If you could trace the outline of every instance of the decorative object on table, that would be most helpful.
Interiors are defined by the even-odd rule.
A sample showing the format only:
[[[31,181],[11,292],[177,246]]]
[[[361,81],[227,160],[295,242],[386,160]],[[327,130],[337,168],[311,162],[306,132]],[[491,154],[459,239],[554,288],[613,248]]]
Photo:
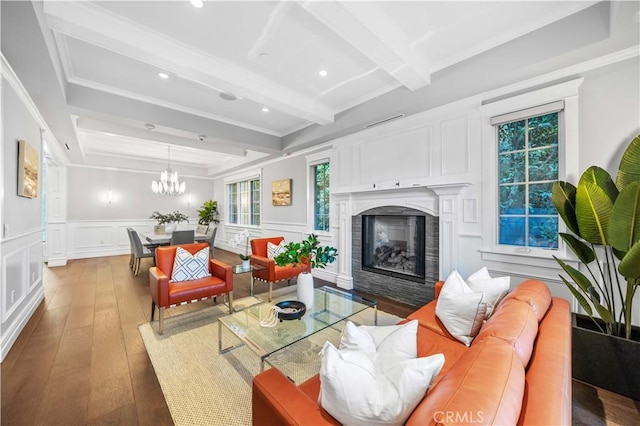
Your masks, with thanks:
[[[291,179],[283,179],[283,180],[272,181],[272,206],[291,206]]]
[[[573,345],[586,344],[587,350],[573,350],[573,373],[575,378],[636,399],[640,399],[640,372],[637,368],[637,361],[640,357],[640,330],[631,324],[634,307],[634,296],[640,282],[640,166],[640,134],[630,142],[621,158],[615,183],[607,171],[597,166],[589,167],[582,175],[577,187],[567,182],[559,181],[553,185],[552,200],[561,218],[571,232],[559,234],[578,259],[580,264],[578,269],[555,257],[557,261],[569,277],[559,276],[591,319],[594,330],[590,331],[574,326]],[[584,339],[594,339],[599,335],[608,342],[595,345],[585,343]],[[576,324],[583,324],[578,317]]]
[[[158,211],[154,211],[150,217],[151,219],[155,219],[158,223],[158,225],[165,225],[165,233],[172,233],[176,228],[178,223],[185,222],[189,223],[188,217],[178,211],[174,211],[173,213],[163,214],[159,213]]]
[[[179,182],[178,172],[171,169],[170,160],[170,153],[171,147],[168,145],[168,167],[163,171],[161,173],[159,181],[152,181],[152,190],[155,194],[162,195],[176,196],[185,194],[186,188],[186,182]]]
[[[209,200],[203,203],[202,207],[198,210],[199,220],[199,225],[209,225],[212,223],[219,223],[218,216],[219,212],[217,206],[217,201]]]
[[[277,265],[282,266],[290,264],[302,266],[303,272],[298,275],[297,282],[297,294],[298,300],[304,303],[308,309],[312,308],[314,303],[313,288],[313,277],[310,269],[317,268],[325,269],[326,265],[334,262],[338,254],[336,248],[328,246],[321,246],[316,234],[310,234],[306,239],[299,243],[289,243],[284,246],[284,251],[277,255],[274,260]]]
[[[265,319],[261,319],[260,323],[261,327],[274,327],[279,322],[286,320],[300,320],[306,312],[306,308],[305,304],[299,301],[284,301],[277,303],[270,309],[268,314]]]
[[[37,198],[38,189],[39,152],[24,140],[18,140],[18,184],[17,191],[19,196],[30,198]]]
[[[242,266],[246,269],[250,267],[250,256],[248,252],[249,248],[249,244],[248,241],[250,236],[250,232],[248,229],[244,229],[239,233],[235,234],[229,241],[229,245],[233,248],[235,248],[244,241],[245,245],[245,253],[243,254],[240,253],[239,256],[242,261]]]

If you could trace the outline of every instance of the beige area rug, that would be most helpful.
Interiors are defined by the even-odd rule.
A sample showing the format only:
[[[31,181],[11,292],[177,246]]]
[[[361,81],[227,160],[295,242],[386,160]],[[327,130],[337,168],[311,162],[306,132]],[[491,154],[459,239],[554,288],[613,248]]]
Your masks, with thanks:
[[[218,318],[228,314],[228,309],[221,304],[165,319],[165,330],[163,336],[157,335],[157,321],[152,324],[146,323],[139,326],[139,330],[159,381],[175,425],[251,425],[251,380],[260,370],[260,358],[247,347],[240,347],[220,356],[218,352]],[[298,384],[319,372],[320,360],[318,353],[326,340],[337,345],[344,322],[340,322],[334,327],[315,334],[273,355],[268,360]],[[373,309],[368,309],[350,319],[361,324],[373,324]],[[389,325],[397,323],[402,318],[378,311],[378,325]],[[233,303],[235,308],[252,305],[258,301],[254,298],[245,298]],[[227,331],[223,331],[223,346],[234,344],[234,337]]]

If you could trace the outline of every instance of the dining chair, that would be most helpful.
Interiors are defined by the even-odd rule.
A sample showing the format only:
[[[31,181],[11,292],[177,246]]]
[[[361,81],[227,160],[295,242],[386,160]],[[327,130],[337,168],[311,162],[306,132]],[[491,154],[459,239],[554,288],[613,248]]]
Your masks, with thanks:
[[[155,263],[155,252],[151,250],[147,247],[143,245],[138,234],[135,230],[131,229],[130,234],[132,238],[133,242],[134,254],[134,264],[133,268],[135,275],[138,275],[142,258],[150,258],[154,259],[154,265]]]
[[[195,234],[194,230],[180,230],[178,231],[173,231],[171,235],[170,245],[184,244],[195,243]]]
[[[135,261],[134,246],[133,238],[130,232],[134,229],[129,227],[127,228],[126,228],[128,236],[130,243],[130,260],[129,265],[132,270]]]
[[[214,258],[214,248],[215,250],[214,244],[217,231],[217,227],[213,227],[215,228],[209,229],[209,246],[210,258]]]

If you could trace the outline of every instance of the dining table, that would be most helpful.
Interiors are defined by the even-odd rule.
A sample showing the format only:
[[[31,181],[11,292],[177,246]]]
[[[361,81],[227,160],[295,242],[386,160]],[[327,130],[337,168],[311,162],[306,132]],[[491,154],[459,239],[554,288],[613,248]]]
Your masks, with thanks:
[[[169,245],[171,240],[171,233],[142,233],[144,239],[150,244],[156,246]],[[196,242],[208,242],[210,238],[208,234],[195,233],[194,238]]]

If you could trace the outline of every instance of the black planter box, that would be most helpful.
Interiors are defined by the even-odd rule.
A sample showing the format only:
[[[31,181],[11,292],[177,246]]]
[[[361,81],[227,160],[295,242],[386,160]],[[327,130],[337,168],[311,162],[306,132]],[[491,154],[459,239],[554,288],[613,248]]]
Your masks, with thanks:
[[[640,328],[632,326],[632,339],[630,340],[604,334],[599,331],[592,319],[585,315],[574,314],[572,332],[572,374],[573,378],[611,391],[631,398],[635,400],[640,400]]]

